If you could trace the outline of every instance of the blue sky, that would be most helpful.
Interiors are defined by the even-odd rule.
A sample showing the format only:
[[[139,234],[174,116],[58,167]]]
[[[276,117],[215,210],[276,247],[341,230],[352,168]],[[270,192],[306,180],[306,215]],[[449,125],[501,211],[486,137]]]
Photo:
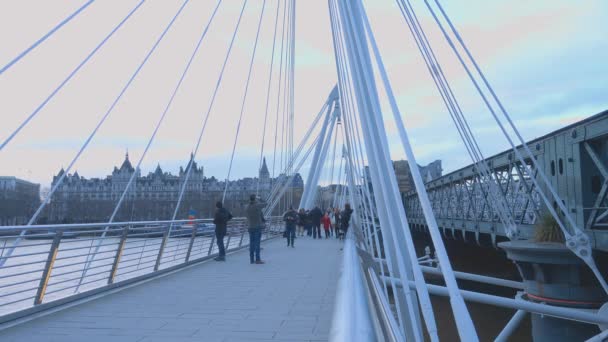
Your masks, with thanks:
[[[527,140],[544,134],[608,108],[608,39],[608,25],[604,17],[608,10],[607,1],[451,1],[442,3]],[[5,150],[0,151],[0,174],[17,176],[46,184],[61,167],[67,165],[94,125],[179,6],[179,1],[147,2],[132,19]],[[153,57],[75,167],[79,174],[88,177],[104,176],[121,163],[127,148],[133,161],[138,159],[212,9],[211,1],[190,3]],[[369,0],[365,3],[419,162],[426,163],[441,158],[446,172],[470,163],[394,1]],[[71,23],[0,77],[1,112],[0,139],[4,139],[137,1],[130,1],[95,3]],[[176,172],[192,150],[206,110],[242,1],[225,0],[149,154],[141,164],[145,174],[159,163],[168,171]],[[295,99],[296,124],[295,141],[299,140],[337,80],[326,0],[297,2],[296,78]],[[251,0],[247,6],[230,61],[197,160],[210,176],[225,177],[244,88],[244,82],[262,1]],[[251,82],[233,177],[253,176],[256,172],[260,147],[276,2],[268,0]],[[489,155],[507,148],[506,140],[496,138],[498,130],[430,17],[422,1],[413,1],[416,10],[485,154]],[[84,2],[75,0],[65,1],[60,4],[29,0],[10,3],[11,10],[0,13],[0,65],[3,65]],[[393,159],[404,158],[401,146],[388,111],[386,121]],[[265,155],[271,161],[275,110],[271,109],[267,130]],[[271,104],[276,97],[276,86],[272,83]]]

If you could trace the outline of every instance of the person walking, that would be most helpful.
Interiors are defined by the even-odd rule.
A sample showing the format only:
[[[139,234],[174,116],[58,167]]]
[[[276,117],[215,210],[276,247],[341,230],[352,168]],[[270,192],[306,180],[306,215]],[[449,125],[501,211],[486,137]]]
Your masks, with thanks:
[[[297,235],[303,237],[304,235],[304,231],[306,220],[306,214],[303,208],[301,208],[298,213],[297,231]]]
[[[349,226],[350,221],[353,211],[351,208],[349,203],[346,203],[345,206],[344,210],[340,213],[341,218],[340,220],[341,224],[341,228],[345,238],[347,233]]]
[[[315,206],[311,211],[310,214],[312,223],[313,233],[313,237],[314,239],[321,238],[321,230],[320,232],[321,218],[323,217],[323,213],[319,207]]]
[[[326,240],[327,239],[329,239],[331,234],[330,232],[331,224],[330,213],[328,210],[322,218],[321,221],[322,222],[325,233]]]
[[[215,229],[216,243],[219,251],[218,256],[213,260],[218,261],[225,261],[225,253],[224,238],[227,232],[227,222],[233,218],[232,214],[226,209],[223,206],[222,202],[218,201],[216,204],[216,209],[213,222],[216,226]]]
[[[332,214],[332,225],[331,229],[334,236],[337,240],[339,238],[338,233],[339,235],[340,225],[340,211],[338,208],[334,208]]]
[[[246,216],[248,223],[249,241],[250,263],[253,264],[264,264],[260,256],[260,247],[263,222],[263,214],[262,209],[266,206],[266,202],[259,201],[255,194],[250,195],[250,201],[246,209]]]
[[[306,210],[305,213],[305,228],[307,236],[312,236],[312,218],[309,210]]]
[[[290,206],[289,210],[283,215],[283,219],[285,222],[285,236],[287,239],[287,247],[292,246],[290,247],[294,248],[294,244],[296,225],[298,218],[298,213]]]

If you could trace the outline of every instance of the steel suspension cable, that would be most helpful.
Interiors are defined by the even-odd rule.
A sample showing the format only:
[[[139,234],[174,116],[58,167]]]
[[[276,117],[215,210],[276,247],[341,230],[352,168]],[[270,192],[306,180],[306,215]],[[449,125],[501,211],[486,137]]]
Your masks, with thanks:
[[[363,151],[363,140],[360,133],[359,128],[360,123],[358,121],[354,111],[354,104],[352,96],[352,93],[348,92],[345,101],[347,111],[345,112],[351,119],[346,122],[345,120],[345,127],[350,127],[353,132],[355,149],[355,159],[359,161],[358,168],[364,171],[364,165],[365,161]],[[371,196],[370,191],[367,185],[367,175],[362,171],[364,182],[364,193],[369,206],[370,215],[372,219],[372,224],[374,243],[378,254],[378,258],[382,258],[382,251],[380,247],[380,242],[377,232],[381,228],[377,227],[375,219],[378,213]],[[388,270],[392,275],[393,269],[390,253],[385,252],[385,257],[390,270]],[[387,299],[389,295],[387,283],[383,281],[383,288]],[[381,276],[385,276],[385,270],[384,265],[380,265]],[[349,76],[346,72],[346,81],[349,82]],[[397,305],[399,307],[398,302]]]
[[[274,26],[273,37],[273,42],[271,54],[271,59],[266,97],[264,120],[260,153],[258,170],[261,170],[262,166],[263,156],[265,144],[265,139],[267,124],[268,113],[273,71],[275,53],[276,37],[277,32],[280,6],[280,2],[277,2],[276,17]],[[256,196],[259,191],[260,177],[258,177],[256,185]]]
[[[105,36],[99,44],[78,64],[76,68],[71,71],[68,75],[36,108],[2,143],[0,146],[0,151],[5,148],[8,143],[43,109],[46,105],[78,72],[97,52],[123,25],[141,6],[146,0],[141,0],[119,23],[119,24],[112,29],[109,34]]]
[[[348,61],[344,55],[346,52],[345,42],[346,38],[342,30],[340,18],[338,11],[336,2],[330,2],[330,17],[332,25],[334,45],[335,60],[338,71],[338,77],[341,84],[339,88],[342,101],[342,105],[345,109],[345,114],[348,114],[348,98],[354,102],[351,86],[354,86],[354,80],[350,79],[348,69]],[[407,303],[408,318],[412,327],[416,327],[415,319],[416,314],[413,310],[413,303],[409,289],[404,289],[405,299]],[[400,299],[396,298],[397,316],[401,326],[405,327],[405,322],[406,318],[402,311]],[[397,267],[400,271],[401,276],[407,279],[407,275],[404,270],[404,264],[397,259]],[[338,198],[338,205],[342,207],[343,196],[346,190],[344,187],[340,187],[342,192]],[[398,249],[395,243],[395,239],[390,239],[393,246],[385,244],[385,248],[395,249],[395,254]],[[389,270],[393,275],[393,263],[388,263]],[[397,289],[394,280],[391,280],[392,289]],[[344,134],[347,145],[349,140],[348,134]],[[392,259],[389,252],[386,259],[390,262]],[[388,238],[383,234],[384,241]],[[346,118],[344,116],[345,122],[344,127],[346,127]],[[354,111],[354,105],[350,108]],[[343,158],[345,158],[345,152],[343,152]],[[391,229],[391,227],[385,227],[385,229]],[[346,128],[342,130],[346,133]]]
[[[281,143],[281,166],[285,165],[284,169],[285,176],[289,177],[289,169],[287,166],[289,158],[289,142],[290,112],[290,94],[291,76],[290,71],[291,57],[291,52],[292,24],[293,20],[292,15],[292,10],[293,2],[288,0],[288,9],[286,39],[287,39],[285,51],[285,60],[284,79],[282,101],[282,120]],[[289,200],[289,196],[283,198],[282,203],[285,210]]]
[[[223,75],[233,47],[234,43],[240,24],[246,1],[243,4],[240,15],[235,28],[233,32],[231,40],[222,64],[215,88],[210,101],[208,108],[204,117],[204,121],[198,137],[192,157],[192,164],[193,164],[199,150],[208,121],[211,112],[213,108],[218,91],[223,79]],[[192,165],[188,168],[187,168],[184,182],[181,188],[176,207],[173,214],[173,220],[175,220],[182,201],[184,192],[192,170]]]
[[[350,79],[350,75],[347,70],[347,61],[344,55],[345,44],[344,37],[340,23],[340,19],[337,13],[336,4],[330,1],[330,7],[332,23],[335,56],[335,60],[339,71],[342,70],[342,72],[338,72],[338,77],[341,84],[340,90],[341,92],[342,105],[345,109],[345,114],[349,114],[348,109],[352,110],[354,115],[355,105],[351,87],[354,81]],[[415,314],[412,308],[413,304],[410,298],[412,296],[409,289],[404,289],[405,298],[407,303],[408,317],[412,326],[415,326],[414,318]],[[397,316],[401,326],[405,326],[405,318],[402,311],[400,299],[396,298]],[[394,269],[390,249],[387,256],[389,272],[394,273]],[[401,270],[402,276],[407,278],[406,274],[403,270],[402,264],[397,261],[397,268]],[[391,239],[393,246],[385,244],[385,248],[396,249],[394,239]],[[342,207],[342,193],[338,198],[338,205]],[[391,282],[392,289],[396,289],[396,285],[394,279]],[[387,236],[382,235],[385,242]],[[349,137],[344,133],[345,139]],[[342,129],[345,133],[346,128]],[[388,226],[384,229],[390,229]],[[344,192],[344,188],[340,188]]]
[[[281,199],[287,189],[290,185],[295,175],[293,174],[285,178],[285,182],[279,190],[268,197],[273,200],[270,205],[265,208],[264,211],[265,216],[269,215],[274,209],[276,205]],[[299,172],[300,169],[309,156],[312,151],[316,145],[321,139],[321,135],[319,134],[311,145],[305,153],[299,163],[295,169],[295,173]],[[293,163],[293,159],[291,162]]]
[[[302,139],[300,143],[294,153],[294,155],[289,164],[293,166],[293,165],[304,147],[323,114],[328,106],[327,101],[321,109],[311,124],[308,130]],[[275,189],[282,187],[278,181],[273,186],[271,194],[275,192]]]
[[[290,72],[291,76],[290,79],[291,83],[290,90],[290,113],[291,121],[290,119],[289,142],[290,157],[291,159],[293,154],[295,115],[295,68],[296,28],[296,1],[292,0],[292,28],[291,32],[292,36],[291,41],[290,67]],[[293,195],[293,188],[290,188],[290,205],[292,205],[294,200]],[[292,171],[290,169],[290,174]]]
[[[364,164],[365,164],[363,152],[363,140],[359,131],[359,123],[356,116],[353,111],[349,111],[347,114],[353,120],[349,123],[353,132],[355,149],[355,160],[357,163],[355,172],[358,172],[357,177],[361,176],[363,183],[364,205],[367,203],[369,214],[372,220],[371,225],[373,240],[377,253],[377,258],[382,258],[382,252],[378,235],[377,233],[380,229],[376,224],[377,209],[374,204],[367,183],[367,176],[364,171]],[[387,282],[381,282],[387,299],[389,295]],[[380,265],[380,275],[384,277],[386,273],[385,270],[384,265]],[[349,97],[347,108],[352,109],[352,99]],[[390,268],[388,272],[392,272]],[[368,225],[368,229],[370,229],[369,224]],[[389,255],[386,252],[385,255]]]
[[[124,199],[137,175],[141,165],[154,141],[157,134],[176,96],[179,91],[184,80],[194,60],[197,55],[203,41],[206,36],[209,27],[221,2],[220,0],[216,6],[215,10],[205,26],[189,59],[161,115],[146,145],[142,154],[139,159],[135,168],[135,172],[133,172],[126,186],[121,195],[121,196],[112,213],[108,223],[112,223],[121,206]]]
[[[445,283],[450,295],[450,300],[460,338],[464,340],[473,340],[478,339],[476,331],[457,284],[456,279],[435,218],[425,186],[419,171],[413,151],[410,145],[408,136],[388,78],[381,55],[375,41],[375,38],[368,21],[366,13],[362,9],[361,14],[367,34],[369,40],[374,54],[377,67],[384,85],[385,92],[388,98],[399,132],[402,144],[409,162],[414,182],[416,186],[421,204],[427,223],[432,240],[435,247],[436,255],[441,265],[441,269]],[[417,258],[411,261],[417,263]]]
[[[364,98],[358,99],[364,107],[367,115],[360,115],[366,121],[365,125],[369,128],[368,132],[371,149],[381,154],[377,155],[368,153],[368,157],[372,157],[371,163],[377,168],[377,175],[372,174],[382,186],[384,190],[381,190],[384,204],[383,210],[388,210],[395,211],[396,217],[385,211],[383,214],[390,227],[394,227],[399,239],[404,238],[406,243],[406,250],[407,254],[397,258],[400,275],[406,276],[405,265],[403,259],[407,256],[414,278],[421,303],[422,311],[430,334],[436,334],[436,328],[430,300],[422,272],[419,267],[410,231],[407,228],[407,218],[401,206],[394,202],[399,198],[394,177],[383,179],[381,174],[392,170],[386,137],[381,135],[383,122],[381,117],[377,111],[380,107],[375,86],[372,75],[367,74],[370,69],[369,56],[360,45],[366,44],[362,35],[358,7],[353,8],[353,4],[346,2],[340,4],[344,8],[339,13],[344,21],[346,31],[345,38],[350,41],[346,47],[354,61],[355,65],[350,65],[353,70],[351,74],[355,77],[355,88]],[[418,327],[418,320],[416,314],[412,315],[412,332],[419,341],[422,337]],[[408,306],[409,314],[415,307],[411,302]],[[400,245],[394,245],[395,250],[400,252]],[[397,243],[396,238],[392,238],[393,244]],[[433,341],[438,339],[437,335],[432,337]]]
[[[99,129],[111,113],[117,104],[145,64],[156,49],[183,9],[189,0],[185,0],[177,12],[161,34],[151,49],[137,68],[119,94],[93,130],[83,144],[80,149],[70,163],[68,167],[55,183],[52,187],[48,195],[28,222],[27,226],[34,224],[39,214],[48,203],[67,175],[73,166],[87,147]],[[0,268],[6,261],[6,257],[9,257],[20,242],[23,236],[26,234],[27,230],[23,230],[20,235],[15,241],[11,249],[7,251],[7,255],[2,259],[0,259]],[[142,0],[123,21],[120,25],[126,21],[137,9],[142,4],[144,0]]]
[[[493,178],[487,164],[483,162],[484,158],[480,148],[457,101],[429,42],[410,2],[407,0],[407,4],[402,0],[396,0],[399,6],[403,17],[406,22],[422,56],[434,82],[465,146],[469,155],[484,179],[484,183],[488,185],[490,195],[493,200],[488,200],[487,196],[483,196],[489,207],[493,208],[498,215],[501,222],[505,228],[507,235],[511,238],[516,238],[518,234],[516,226],[511,214],[508,209],[507,200],[502,190],[497,189],[500,185],[500,180]]]
[[[543,191],[538,191],[538,193],[543,200],[547,209],[556,220],[566,239],[566,246],[587,264],[597,278],[605,292],[608,293],[608,284],[599,270],[593,258],[589,237],[579,228],[540,166],[534,157],[529,147],[514,124],[510,116],[504,107],[460,35],[443,9],[439,1],[434,0],[446,20],[456,38],[459,42],[488,90],[522,145],[524,151],[554,199],[554,203],[558,206],[570,225],[572,232],[567,228],[549,199]],[[481,89],[479,84],[468,67],[454,43],[439,20],[435,12],[430,5],[427,0],[424,1],[426,5],[442,32],[446,40],[452,49],[501,130],[521,164],[526,165],[525,160],[520,151],[515,144],[484,93]],[[530,178],[538,190],[541,189],[536,178],[530,174]]]
[[[279,56],[280,56],[279,69],[279,76],[277,90],[276,114],[275,119],[274,149],[273,154],[273,159],[272,170],[273,168],[272,177],[275,178],[276,153],[278,134],[279,116],[280,106],[281,92],[282,88],[281,88],[283,73],[283,56],[284,52],[285,32],[285,27],[287,8],[286,4],[283,9],[283,14],[281,34],[281,46]]]
[[[89,0],[63,20],[54,27],[48,32],[10,61],[4,66],[0,70],[0,75],[1,75],[29,53],[39,45],[51,36],[62,27],[69,22],[88,7],[91,4],[96,0]]]
[[[252,71],[257,48],[259,35],[265,9],[266,4],[266,0],[264,0],[260,16],[258,23],[254,45],[249,67],[247,78],[246,82],[244,95],[242,101],[240,114],[238,122],[233,146],[230,161],[224,190],[222,200],[224,202],[228,188],[234,158],[239,135],[246,102],[250,81]]]
[[[332,185],[334,178],[334,174],[335,170],[334,170],[336,158],[336,153],[338,136],[339,126],[341,125],[339,117],[338,119],[337,126],[334,132],[334,142],[332,152],[331,165],[329,183],[330,187]]]
[[[112,223],[119,211],[124,200],[131,187],[132,183],[139,174],[140,167],[148,152],[175,98],[191,66],[194,59],[197,55],[203,41],[206,36],[209,27],[214,17],[221,2],[220,0],[216,6],[214,11],[206,24],[184,69],[153,131],[145,147],[143,152],[138,161],[133,173],[131,175],[107,223]],[[89,261],[89,257],[88,257],[78,285],[75,291],[77,291],[86,275],[88,268],[93,261],[101,245],[102,240],[100,239],[93,254],[91,256]],[[109,227],[109,226],[104,229],[101,238],[105,237]],[[135,193],[137,190],[135,187]]]

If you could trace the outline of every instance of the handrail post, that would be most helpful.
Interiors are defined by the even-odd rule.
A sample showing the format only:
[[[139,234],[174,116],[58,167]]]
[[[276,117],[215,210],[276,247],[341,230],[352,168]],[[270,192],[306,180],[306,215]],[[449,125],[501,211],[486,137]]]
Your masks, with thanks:
[[[193,228],[192,235],[190,240],[189,245],[187,252],[186,257],[184,262],[188,262],[190,258],[191,253],[196,236],[197,230],[196,225],[194,225]]]
[[[225,251],[229,250],[230,246],[230,242],[232,235],[228,235],[228,239],[226,244],[225,245]]]
[[[245,230],[242,230],[241,235],[241,236],[238,247],[241,247],[242,245],[243,240],[245,235]]]
[[[63,230],[57,230],[49,251],[48,257],[45,266],[35,298],[34,304],[38,305],[42,303],[48,284],[56,257],[58,252],[58,250],[63,233]]]
[[[211,255],[212,249],[213,249],[213,245],[215,241],[215,233],[212,237],[212,238],[208,251],[208,256]]]
[[[161,261],[165,246],[169,236],[169,230],[165,231],[163,235],[163,239],[159,248],[159,251],[157,255],[157,259],[154,267],[154,271],[158,271]]]
[[[126,241],[128,233],[129,227],[130,226],[125,226],[122,233],[121,237],[115,256],[112,266],[112,267],[108,280],[108,284],[112,284],[114,282],[120,261]]]

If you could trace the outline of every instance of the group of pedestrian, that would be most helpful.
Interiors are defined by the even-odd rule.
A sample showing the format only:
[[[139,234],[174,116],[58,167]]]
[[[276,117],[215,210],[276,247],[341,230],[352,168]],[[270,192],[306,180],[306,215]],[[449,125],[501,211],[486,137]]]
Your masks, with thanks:
[[[338,208],[331,208],[324,211],[317,206],[310,210],[306,210],[302,208],[298,211],[294,210],[292,206],[283,216],[285,223],[285,229],[284,236],[287,240],[287,246],[294,247],[294,240],[297,236],[302,237],[306,235],[315,239],[322,239],[321,230],[323,226],[325,240],[331,238],[332,236],[338,239],[343,239],[347,232],[350,223],[350,219],[353,211],[348,203],[342,211]]]
[[[325,239],[332,237],[339,239],[344,239],[349,227],[351,215],[353,211],[348,203],[341,212],[339,208],[331,208],[324,211],[317,206],[310,210],[301,209],[297,211],[292,207],[282,216],[285,223],[284,236],[287,240],[287,246],[294,248],[294,241],[297,236],[301,236],[305,234],[314,239],[322,239],[321,227],[323,227]],[[260,256],[260,247],[262,232],[265,221],[262,209],[267,205],[255,195],[251,195],[249,203],[246,209],[246,217],[248,224],[250,264],[264,264]],[[234,217],[223,205],[220,200],[216,204],[216,211],[214,217],[216,243],[218,247],[218,256],[213,260],[220,261],[225,261],[226,257],[224,239],[227,233],[228,222]]]

